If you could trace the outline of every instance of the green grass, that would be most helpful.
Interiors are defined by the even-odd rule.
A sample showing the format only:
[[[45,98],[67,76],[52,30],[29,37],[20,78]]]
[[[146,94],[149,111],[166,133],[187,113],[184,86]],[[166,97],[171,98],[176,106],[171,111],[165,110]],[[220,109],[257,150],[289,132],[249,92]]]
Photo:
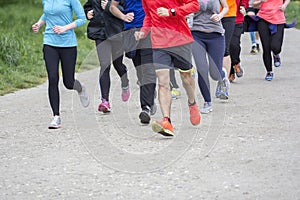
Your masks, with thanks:
[[[18,0],[12,1],[2,0],[0,3],[0,25],[1,29],[0,36],[0,95],[2,95],[13,92],[17,90],[32,87],[42,83],[47,79],[46,69],[44,64],[42,51],[43,33],[43,27],[38,34],[34,34],[31,30],[31,26],[38,20],[42,13],[41,0],[17,1]],[[94,42],[86,37],[86,25],[80,27],[75,30],[77,35],[78,43],[78,54],[76,71],[81,71],[89,69],[96,65],[91,65],[87,67],[82,67],[81,64],[90,51],[94,48]]]
[[[300,29],[300,1],[291,1],[287,8],[286,9],[285,13],[286,17],[288,23],[290,23],[295,19],[296,19],[298,23],[296,24],[296,28]]]

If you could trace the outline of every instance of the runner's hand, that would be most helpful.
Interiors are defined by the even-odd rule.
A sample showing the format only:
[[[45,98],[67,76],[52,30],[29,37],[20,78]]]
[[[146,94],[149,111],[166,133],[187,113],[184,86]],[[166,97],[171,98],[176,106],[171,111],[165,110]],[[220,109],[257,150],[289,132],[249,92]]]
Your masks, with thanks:
[[[284,12],[286,8],[286,5],[284,4],[280,6],[279,9]]]
[[[169,16],[169,9],[162,7],[158,8],[157,9],[157,14],[160,16]]]
[[[127,13],[127,14],[123,16],[122,20],[126,22],[130,22],[129,23],[133,21],[134,19],[134,14],[132,11],[131,13]]]
[[[140,31],[136,31],[134,34],[136,40],[139,40],[144,38],[145,36],[144,32]]]
[[[89,20],[93,18],[94,17],[94,13],[93,10],[91,10],[87,12],[87,17]]]
[[[210,18],[213,22],[217,22],[221,20],[223,18],[218,14],[213,14]]]
[[[54,30],[52,31],[58,34],[61,34],[65,32],[67,30],[65,26],[59,26],[55,25],[52,30]]]
[[[32,29],[34,33],[38,33],[39,31],[40,26],[38,25],[40,24],[36,23],[32,25]]]
[[[107,0],[101,0],[101,6],[104,11],[108,2]]]
[[[246,11],[244,6],[240,6],[240,10],[239,10],[242,15],[245,16],[246,15]]]

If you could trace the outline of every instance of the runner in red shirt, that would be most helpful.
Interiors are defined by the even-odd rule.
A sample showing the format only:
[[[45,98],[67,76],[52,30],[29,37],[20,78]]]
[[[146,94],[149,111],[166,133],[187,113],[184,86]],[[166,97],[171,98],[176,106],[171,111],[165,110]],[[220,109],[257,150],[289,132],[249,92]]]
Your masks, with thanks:
[[[142,29],[135,33],[136,39],[143,39],[151,30],[151,36],[153,51],[153,59],[158,79],[158,97],[163,117],[162,121],[153,121],[152,126],[152,130],[165,136],[174,136],[174,130],[170,120],[171,97],[169,90],[169,85],[170,79],[169,74],[169,70],[173,68],[178,68],[180,71],[182,82],[187,94],[190,113],[190,120],[193,125],[199,125],[201,116],[195,99],[195,82],[191,75],[190,71],[192,67],[191,60],[191,43],[194,41],[185,18],[188,15],[199,10],[200,6],[197,0],[171,0],[167,1],[153,0],[143,0],[143,5],[146,16],[145,17]]]

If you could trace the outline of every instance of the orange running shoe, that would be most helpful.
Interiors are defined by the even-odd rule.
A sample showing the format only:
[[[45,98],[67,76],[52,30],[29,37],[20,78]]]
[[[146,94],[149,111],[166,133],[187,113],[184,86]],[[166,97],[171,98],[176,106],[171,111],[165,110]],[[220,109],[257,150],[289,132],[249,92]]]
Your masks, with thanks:
[[[192,105],[189,105],[190,115],[190,120],[191,122],[194,126],[200,124],[201,116],[199,110],[199,109],[196,102]]]
[[[167,117],[166,117],[161,121],[153,121],[152,124],[152,129],[154,132],[162,134],[163,136],[170,137],[174,136],[174,129],[172,125],[169,121]]]

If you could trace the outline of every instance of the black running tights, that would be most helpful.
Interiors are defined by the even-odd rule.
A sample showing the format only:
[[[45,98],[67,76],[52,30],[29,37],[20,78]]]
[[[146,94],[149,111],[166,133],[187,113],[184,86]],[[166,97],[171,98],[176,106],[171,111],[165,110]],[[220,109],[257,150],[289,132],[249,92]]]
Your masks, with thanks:
[[[80,82],[74,78],[75,68],[77,53],[77,47],[55,47],[47,45],[44,45],[43,49],[44,59],[48,76],[48,92],[50,104],[54,115],[59,115],[59,106],[60,104],[59,89],[58,85],[59,81],[59,62],[61,62],[61,66],[64,86],[69,90],[75,89],[78,93],[82,90]]]
[[[273,34],[272,35],[269,27],[270,23],[262,19],[258,21],[258,29],[261,40],[263,51],[263,60],[265,67],[268,72],[272,71],[272,57],[271,52],[276,55],[280,53],[281,51],[283,41],[284,33],[284,24],[281,24],[277,25],[277,32]]]

